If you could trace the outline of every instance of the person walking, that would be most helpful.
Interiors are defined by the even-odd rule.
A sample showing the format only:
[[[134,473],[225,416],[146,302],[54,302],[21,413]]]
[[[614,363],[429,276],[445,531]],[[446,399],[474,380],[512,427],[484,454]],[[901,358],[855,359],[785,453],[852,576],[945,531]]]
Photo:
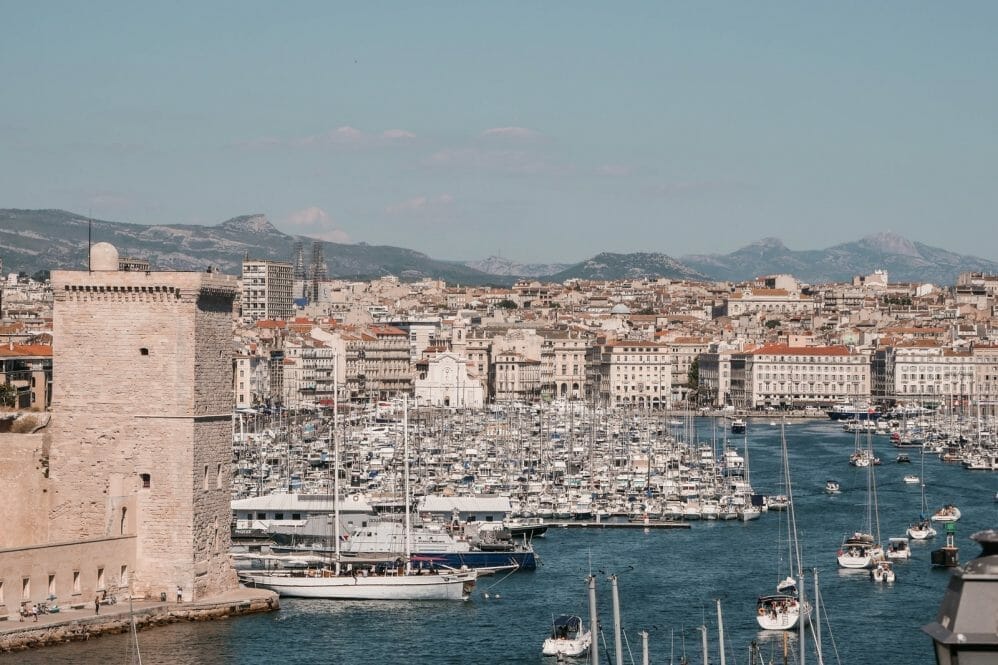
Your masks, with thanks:
[[[177,586],[177,602],[178,604],[183,602],[183,590],[181,586]]]
[[[95,611],[95,615],[99,615],[100,605],[100,596],[98,595],[96,596],[95,597],[94,605]]]

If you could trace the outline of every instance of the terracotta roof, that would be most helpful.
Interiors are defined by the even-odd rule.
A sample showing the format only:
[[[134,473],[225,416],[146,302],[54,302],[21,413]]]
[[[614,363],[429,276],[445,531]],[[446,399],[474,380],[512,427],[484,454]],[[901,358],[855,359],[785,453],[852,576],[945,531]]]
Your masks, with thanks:
[[[49,345],[33,344],[6,344],[0,346],[0,357],[10,358],[31,357],[52,357],[52,347]]]
[[[844,346],[801,347],[794,347],[784,344],[768,344],[749,352],[753,355],[791,355],[814,356],[846,356],[850,355],[850,350]]]

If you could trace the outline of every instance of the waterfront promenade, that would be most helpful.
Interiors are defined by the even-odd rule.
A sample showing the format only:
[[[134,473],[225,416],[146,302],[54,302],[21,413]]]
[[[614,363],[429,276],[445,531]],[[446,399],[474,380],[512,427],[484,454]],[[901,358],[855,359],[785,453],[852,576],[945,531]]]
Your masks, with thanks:
[[[0,621],[0,653],[17,651],[75,641],[85,641],[102,635],[128,632],[133,616],[138,630],[154,626],[186,621],[207,621],[277,610],[280,606],[277,595],[267,590],[240,588],[214,597],[192,602],[162,602],[158,600],[133,600],[130,606],[126,598],[113,605],[101,605],[99,614],[95,614],[93,602],[68,604],[57,613],[39,615],[36,622],[29,616],[20,621],[17,614],[13,614],[5,621]]]

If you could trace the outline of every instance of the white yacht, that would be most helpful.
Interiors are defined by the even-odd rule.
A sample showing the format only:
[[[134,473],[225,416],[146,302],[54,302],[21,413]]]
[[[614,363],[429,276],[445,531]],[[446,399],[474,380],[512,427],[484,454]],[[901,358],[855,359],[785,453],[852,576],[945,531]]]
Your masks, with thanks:
[[[542,651],[543,656],[572,657],[581,656],[588,652],[591,645],[591,632],[585,629],[580,616],[561,615],[553,619],[550,636],[543,642]]]

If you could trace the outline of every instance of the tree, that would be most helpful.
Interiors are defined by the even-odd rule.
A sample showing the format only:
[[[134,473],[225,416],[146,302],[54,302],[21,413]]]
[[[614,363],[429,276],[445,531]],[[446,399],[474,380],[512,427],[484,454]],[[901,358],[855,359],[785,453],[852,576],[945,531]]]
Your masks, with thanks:
[[[772,329],[781,326],[781,322],[778,320],[766,320],[765,325],[768,329]]]
[[[509,299],[504,299],[497,303],[496,306],[497,308],[508,309],[517,309],[517,304],[513,301]]]
[[[50,270],[39,270],[32,274],[31,279],[36,282],[47,282],[50,278]]]
[[[687,377],[687,384],[691,391],[698,391],[699,387],[699,358],[694,358],[688,370]]]
[[[0,406],[9,407],[13,407],[15,403],[17,392],[15,387],[7,383],[0,384]]]

